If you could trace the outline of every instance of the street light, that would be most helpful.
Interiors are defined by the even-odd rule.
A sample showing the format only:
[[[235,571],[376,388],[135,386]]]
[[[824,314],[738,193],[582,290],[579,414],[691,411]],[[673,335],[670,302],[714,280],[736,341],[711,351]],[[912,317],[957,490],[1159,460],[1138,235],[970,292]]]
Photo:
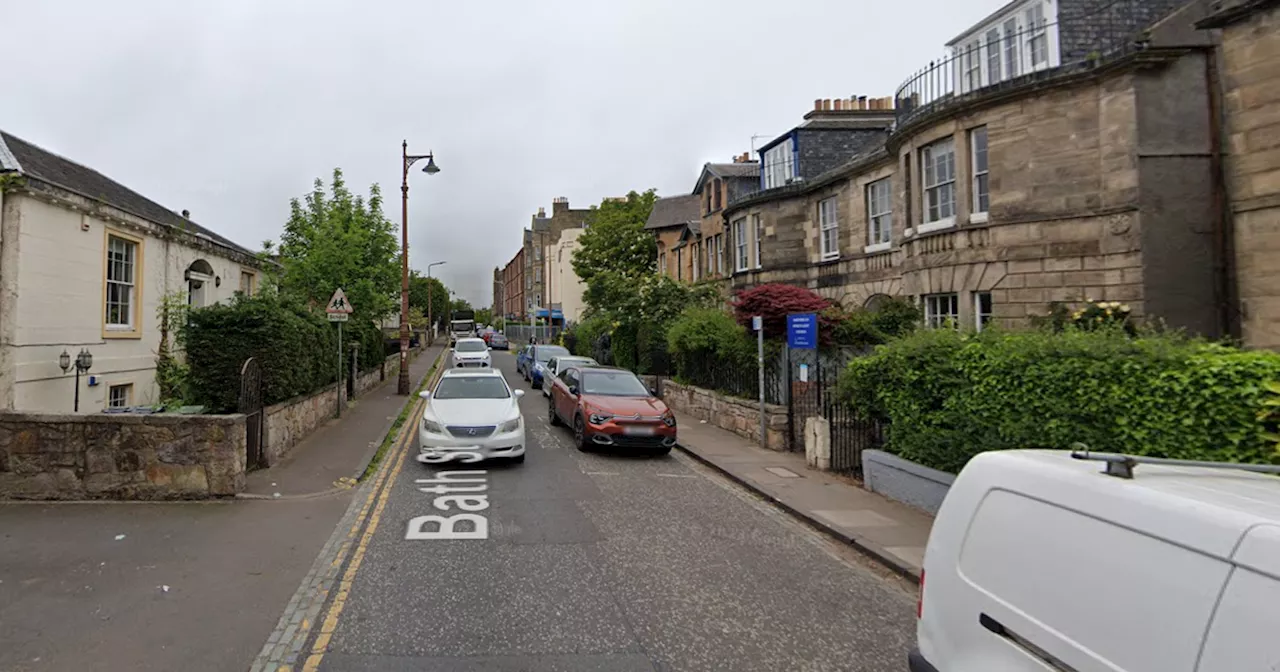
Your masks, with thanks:
[[[74,360],[74,367],[76,371],[74,404],[73,411],[78,412],[80,381],[80,377],[82,373],[86,372],[91,368],[93,360],[92,354],[87,349],[83,348]],[[60,368],[66,373],[71,369],[73,364],[69,353],[64,349],[58,359]]]
[[[409,189],[407,179],[410,167],[419,160],[426,159],[428,164],[423,168],[423,172],[430,175],[438,173],[440,169],[435,164],[433,154],[419,155],[408,155],[407,140],[402,142],[402,272],[400,343],[400,367],[398,381],[398,395],[409,395],[411,386],[408,362],[408,355],[410,335],[409,316],[409,272],[407,228],[408,224],[408,193]]]
[[[428,289],[428,314],[429,344],[433,344],[435,332],[435,324],[433,320],[432,311],[433,304],[432,295],[431,270],[434,266],[443,265],[447,263],[446,261],[431,262],[427,267]],[[434,163],[429,163],[428,168],[433,167]]]

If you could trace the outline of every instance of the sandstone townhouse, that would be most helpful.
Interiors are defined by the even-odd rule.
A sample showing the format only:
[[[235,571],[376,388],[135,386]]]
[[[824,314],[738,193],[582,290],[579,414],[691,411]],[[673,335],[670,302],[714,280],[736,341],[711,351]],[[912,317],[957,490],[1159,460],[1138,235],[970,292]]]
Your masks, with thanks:
[[[79,413],[158,403],[154,366],[160,341],[158,310],[164,297],[174,295],[195,308],[230,299],[236,293],[254,294],[263,282],[266,263],[253,252],[192,221],[187,212],[176,213],[93,170],[5,132],[0,134],[0,410],[71,413],[74,405],[75,371],[63,371],[59,357],[65,352],[73,362],[82,349],[92,354],[92,366],[81,381]]]
[[[760,190],[729,201],[720,215],[728,230],[731,289],[778,281],[808,286],[848,307],[872,305],[885,296],[908,296],[921,303],[930,326],[1018,325],[1048,311],[1051,302],[1119,301],[1171,325],[1216,338],[1243,334],[1250,345],[1280,346],[1280,274],[1269,260],[1280,238],[1276,214],[1280,161],[1276,158],[1278,78],[1272,65],[1279,61],[1275,3],[1156,0],[1018,0],[963,31],[947,47],[946,54],[909,78],[890,99],[818,100],[805,120],[844,127],[859,122],[864,141],[805,140],[802,125],[761,149]]]

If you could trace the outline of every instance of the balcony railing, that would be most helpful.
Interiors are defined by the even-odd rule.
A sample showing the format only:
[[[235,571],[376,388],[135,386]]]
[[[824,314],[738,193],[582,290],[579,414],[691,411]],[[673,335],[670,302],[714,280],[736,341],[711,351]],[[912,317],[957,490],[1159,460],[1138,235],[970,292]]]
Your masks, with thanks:
[[[955,46],[949,53],[914,74],[895,93],[895,125],[900,127],[914,119],[972,99],[1072,72],[1082,72],[1146,48],[1145,29],[1179,4],[1176,0],[1164,3],[1147,0],[1113,0],[1092,13],[1028,26],[1025,13],[992,23],[974,34],[969,43]]]

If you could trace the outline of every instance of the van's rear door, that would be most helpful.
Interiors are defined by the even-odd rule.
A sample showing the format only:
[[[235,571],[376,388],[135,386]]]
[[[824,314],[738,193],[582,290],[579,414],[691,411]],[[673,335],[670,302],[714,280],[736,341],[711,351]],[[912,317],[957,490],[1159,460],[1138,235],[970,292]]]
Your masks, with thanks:
[[[1280,668],[1280,525],[1258,525],[1246,532],[1232,557],[1234,567],[1214,615],[1197,672],[1272,671]]]

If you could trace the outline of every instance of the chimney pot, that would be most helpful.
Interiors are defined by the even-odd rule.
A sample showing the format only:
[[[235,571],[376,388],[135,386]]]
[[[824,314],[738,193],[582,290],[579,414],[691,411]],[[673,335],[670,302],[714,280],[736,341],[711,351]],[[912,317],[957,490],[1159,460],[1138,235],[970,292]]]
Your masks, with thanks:
[[[834,109],[841,112],[844,108],[844,99],[836,99],[832,102],[834,102]]]
[[[868,98],[864,95],[860,95],[858,99],[859,103],[859,109],[865,110],[869,109],[867,102]]]
[[[537,216],[540,218],[545,217],[545,208],[543,207],[539,207],[537,212]]]
[[[814,111],[818,111],[822,110],[822,99],[814,99]]]
[[[832,99],[824,99],[823,107],[824,111],[830,111],[832,108]]]

